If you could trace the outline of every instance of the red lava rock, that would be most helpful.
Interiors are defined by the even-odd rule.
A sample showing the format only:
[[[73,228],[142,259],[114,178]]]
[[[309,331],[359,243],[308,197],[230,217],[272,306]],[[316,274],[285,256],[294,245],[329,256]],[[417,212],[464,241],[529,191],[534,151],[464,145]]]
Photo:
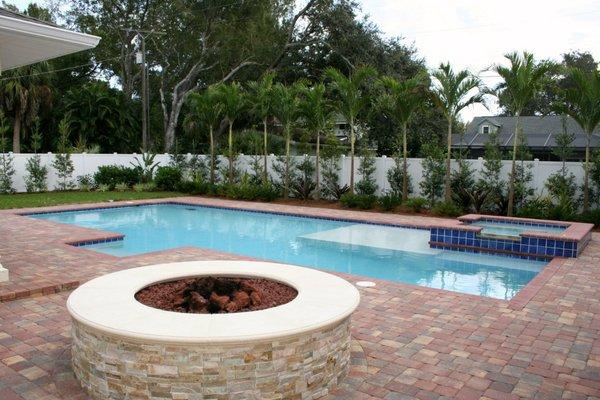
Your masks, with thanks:
[[[228,313],[232,313],[240,311],[241,308],[238,303],[234,301],[230,301],[225,307],[225,309]]]
[[[165,282],[149,286],[139,291],[135,296],[137,300],[148,306],[164,310],[187,313],[228,313],[260,310],[284,304],[294,299],[297,295],[297,291],[291,287],[281,283],[267,279],[220,277],[210,277],[188,278],[170,282]]]
[[[209,302],[201,295],[196,291],[190,293],[188,302],[190,311],[198,313],[207,311],[209,306]]]
[[[262,297],[259,292],[260,291],[254,290],[250,295],[251,302],[253,306],[259,306],[262,302]]]
[[[230,300],[229,296],[225,295],[218,295],[217,292],[213,292],[210,297],[209,299],[211,307],[217,311],[221,311],[224,310],[227,304]]]

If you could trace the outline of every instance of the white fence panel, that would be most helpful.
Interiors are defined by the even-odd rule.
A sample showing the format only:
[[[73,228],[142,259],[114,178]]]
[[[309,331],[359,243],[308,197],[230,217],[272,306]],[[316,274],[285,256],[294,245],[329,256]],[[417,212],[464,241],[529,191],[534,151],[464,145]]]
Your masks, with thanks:
[[[75,171],[73,175],[74,180],[77,176],[92,174],[96,172],[99,166],[110,165],[132,166],[136,158],[141,159],[141,155],[137,154],[72,154]],[[546,193],[545,183],[549,176],[559,170],[563,166],[561,162],[533,160],[524,163],[532,165],[533,180],[531,185],[535,188],[536,194]],[[16,173],[13,177],[13,187],[18,192],[25,192],[26,162],[33,154],[13,154]],[[393,158],[383,156],[376,158],[376,178],[380,194],[390,189],[390,185],[387,179],[387,172],[394,164]],[[413,158],[408,160],[409,173],[412,177],[413,195],[420,195],[419,183],[422,177],[422,159]],[[49,190],[54,190],[57,185],[57,179],[56,172],[52,165],[54,154],[50,153],[41,154],[42,164],[48,167],[48,175],[47,184]],[[576,162],[566,162],[567,169],[575,175],[578,185],[582,185],[583,177],[583,168],[582,163]],[[341,166],[341,184],[349,184],[350,157],[343,156]],[[238,166],[244,171],[250,171],[252,156],[246,155],[241,155],[238,159]],[[483,166],[483,159],[469,160],[477,174],[478,179]],[[154,160],[162,165],[167,165],[169,161],[169,154],[158,154]],[[510,170],[510,161],[506,160],[503,163],[502,174],[506,180]],[[270,176],[274,175],[273,165],[277,157],[271,154],[268,158]],[[360,177],[357,171],[360,164],[360,157],[355,158],[355,180],[359,181]],[[226,158],[221,157],[221,166],[226,165]],[[299,162],[303,156],[292,156]]]

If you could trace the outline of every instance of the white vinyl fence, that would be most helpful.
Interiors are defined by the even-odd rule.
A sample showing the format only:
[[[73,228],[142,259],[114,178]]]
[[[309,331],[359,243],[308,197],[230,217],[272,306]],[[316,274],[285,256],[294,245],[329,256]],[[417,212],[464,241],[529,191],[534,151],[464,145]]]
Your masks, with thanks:
[[[78,176],[92,174],[96,172],[99,166],[108,165],[119,165],[131,167],[131,163],[135,163],[136,158],[141,159],[141,155],[137,154],[71,154],[75,169],[73,176],[73,181]],[[536,160],[525,162],[532,165],[533,180],[532,184],[537,194],[546,193],[544,184],[549,176],[560,169],[562,164],[554,161],[541,161]],[[16,173],[13,177],[13,187],[18,192],[25,192],[26,162],[33,154],[13,154]],[[391,188],[386,178],[387,172],[394,164],[394,159],[385,156],[376,158],[376,177],[380,194]],[[409,172],[412,178],[414,195],[419,195],[419,185],[422,175],[421,159],[409,159]],[[57,179],[56,172],[52,166],[54,155],[50,153],[41,154],[42,164],[48,167],[48,175],[47,184],[49,190],[54,190],[57,185]],[[583,173],[583,164],[578,162],[567,162],[567,169],[575,175],[578,185],[582,185]],[[350,157],[343,157],[341,176],[342,183],[349,183]],[[250,164],[253,156],[241,155],[238,159],[238,164],[241,169],[250,172]],[[166,154],[158,154],[154,160],[162,165],[168,165],[170,157]],[[481,171],[483,166],[483,159],[469,160],[475,171]],[[506,179],[510,170],[510,161],[503,161],[503,172]],[[270,166],[275,161],[276,156],[270,155],[269,160]],[[357,158],[355,164],[356,169],[361,159]],[[295,156],[299,161],[302,156]],[[357,172],[356,179],[360,178]]]

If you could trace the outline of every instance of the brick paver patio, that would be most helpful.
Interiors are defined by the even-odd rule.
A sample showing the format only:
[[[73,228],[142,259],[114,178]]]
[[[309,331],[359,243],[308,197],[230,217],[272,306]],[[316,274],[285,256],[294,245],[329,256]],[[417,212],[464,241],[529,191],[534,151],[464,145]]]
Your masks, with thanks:
[[[600,399],[600,235],[594,234],[591,243],[578,259],[556,259],[510,302],[379,280],[375,288],[361,289],[362,301],[353,318],[353,368],[343,384],[330,399],[437,399],[441,398],[538,399]],[[73,247],[64,243],[106,237],[107,233],[23,217],[14,210],[0,212],[0,260],[10,271],[12,281],[0,284],[0,378],[0,399],[86,399],[71,372],[69,359],[70,323],[65,304],[70,288],[101,274],[125,268],[160,262],[200,259],[232,259],[240,257],[198,248],[184,248],[131,257],[119,258]],[[178,199],[179,201],[324,216],[423,226],[433,223],[454,224],[453,220],[432,219],[421,217],[284,206],[280,205],[195,198]],[[91,206],[57,207],[52,210],[92,207]],[[352,282],[360,279],[355,276],[341,275]]]

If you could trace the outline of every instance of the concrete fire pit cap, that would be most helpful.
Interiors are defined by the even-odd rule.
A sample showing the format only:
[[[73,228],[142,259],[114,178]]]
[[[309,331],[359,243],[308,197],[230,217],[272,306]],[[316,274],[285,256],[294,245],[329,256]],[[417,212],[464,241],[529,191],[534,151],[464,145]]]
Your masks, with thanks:
[[[70,314],[76,321],[108,334],[149,341],[181,343],[236,343],[292,336],[315,330],[338,322],[348,317],[358,306],[360,299],[358,290],[342,278],[314,269],[276,263],[244,261],[194,261],[160,264],[129,269],[108,274],[91,280],[77,288],[68,298],[67,307]],[[149,307],[138,302],[134,296],[139,290],[152,284],[184,278],[185,277],[216,276],[255,277],[275,280],[295,288],[299,295],[289,303],[263,310],[228,314],[191,314],[172,312]]]

